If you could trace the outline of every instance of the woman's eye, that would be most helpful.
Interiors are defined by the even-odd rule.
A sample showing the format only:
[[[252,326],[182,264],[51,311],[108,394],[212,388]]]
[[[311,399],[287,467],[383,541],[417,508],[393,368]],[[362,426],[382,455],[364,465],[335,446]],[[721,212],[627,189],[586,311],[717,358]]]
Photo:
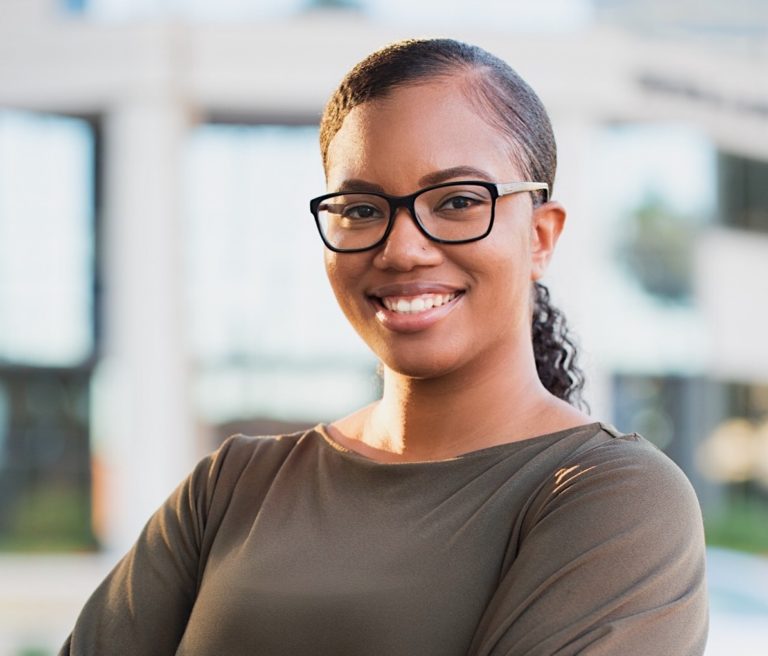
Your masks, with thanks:
[[[465,196],[456,196],[445,200],[438,209],[443,210],[461,210],[470,208],[478,202],[476,200]]]
[[[344,208],[343,213],[343,217],[350,219],[368,219],[377,218],[380,213],[376,207],[369,205],[356,205]]]

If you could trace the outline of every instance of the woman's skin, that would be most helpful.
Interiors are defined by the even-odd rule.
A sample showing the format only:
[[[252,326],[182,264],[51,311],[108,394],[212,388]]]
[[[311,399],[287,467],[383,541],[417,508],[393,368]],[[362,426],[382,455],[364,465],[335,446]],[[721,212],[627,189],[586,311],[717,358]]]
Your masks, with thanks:
[[[438,461],[472,451],[589,423],[593,420],[548,392],[537,377],[531,342],[531,283],[543,276],[565,222],[565,210],[554,201],[534,209],[530,195],[524,193],[498,198],[493,232],[485,239],[467,244],[445,245],[428,240],[418,229],[407,210],[400,208],[386,244],[367,252],[338,254],[326,250],[326,270],[336,297],[348,320],[384,364],[384,390],[382,399],[330,425],[332,436],[343,446],[380,462]],[[399,88],[386,98],[363,103],[350,112],[329,145],[326,174],[328,190],[376,190],[400,196],[443,181],[476,179],[497,182],[524,180],[511,155],[514,144],[478,116],[478,111],[455,78]],[[447,304],[421,312],[400,313],[385,309],[379,297],[412,299],[425,294],[456,295]]]

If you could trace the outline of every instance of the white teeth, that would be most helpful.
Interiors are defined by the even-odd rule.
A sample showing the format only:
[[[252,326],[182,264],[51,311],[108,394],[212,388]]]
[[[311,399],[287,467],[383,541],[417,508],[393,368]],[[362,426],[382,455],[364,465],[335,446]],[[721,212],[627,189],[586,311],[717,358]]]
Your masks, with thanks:
[[[422,312],[429,309],[442,306],[451,301],[458,296],[458,292],[454,292],[449,294],[425,294],[417,297],[409,298],[405,298],[385,297],[381,299],[382,303],[388,310],[396,312],[409,314]]]

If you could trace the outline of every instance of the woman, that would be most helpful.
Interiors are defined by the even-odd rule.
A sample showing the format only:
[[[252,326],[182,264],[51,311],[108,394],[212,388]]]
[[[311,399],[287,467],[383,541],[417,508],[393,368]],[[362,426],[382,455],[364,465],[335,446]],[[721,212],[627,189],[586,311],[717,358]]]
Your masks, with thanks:
[[[325,245],[328,277],[345,315],[383,363],[383,398],[350,416],[303,433],[273,438],[232,438],[198,467],[151,519],[137,543],[89,600],[62,654],[230,654],[427,655],[702,654],[706,631],[703,540],[698,505],[686,478],[666,457],[637,435],[621,435],[574,408],[582,383],[561,320],[540,283],[566,218],[563,207],[548,198],[555,172],[555,145],[548,118],[536,95],[508,66],[484,51],[449,39],[399,42],[366,58],[349,73],[328,103],[321,124],[321,146],[329,192],[310,204]]]

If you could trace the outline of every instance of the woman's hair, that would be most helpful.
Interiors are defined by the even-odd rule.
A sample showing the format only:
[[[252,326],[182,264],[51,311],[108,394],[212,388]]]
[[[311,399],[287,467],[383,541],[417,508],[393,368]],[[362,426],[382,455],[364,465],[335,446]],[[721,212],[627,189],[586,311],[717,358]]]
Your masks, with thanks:
[[[526,82],[506,63],[479,47],[448,39],[424,39],[397,42],[373,53],[356,65],[345,77],[327,103],[320,122],[320,144],[323,164],[327,171],[329,144],[352,109],[367,101],[386,97],[398,88],[445,78],[459,85],[460,90],[477,106],[478,116],[506,137],[510,145],[510,156],[520,172],[529,180],[547,183],[552,190],[557,162],[555,139],[549,118],[539,98]],[[579,406],[585,378],[575,362],[577,350],[562,313],[550,303],[549,292],[541,283],[533,283],[532,340],[537,372],[543,384],[553,395]],[[541,204],[545,199],[541,192],[533,192],[534,205]]]

